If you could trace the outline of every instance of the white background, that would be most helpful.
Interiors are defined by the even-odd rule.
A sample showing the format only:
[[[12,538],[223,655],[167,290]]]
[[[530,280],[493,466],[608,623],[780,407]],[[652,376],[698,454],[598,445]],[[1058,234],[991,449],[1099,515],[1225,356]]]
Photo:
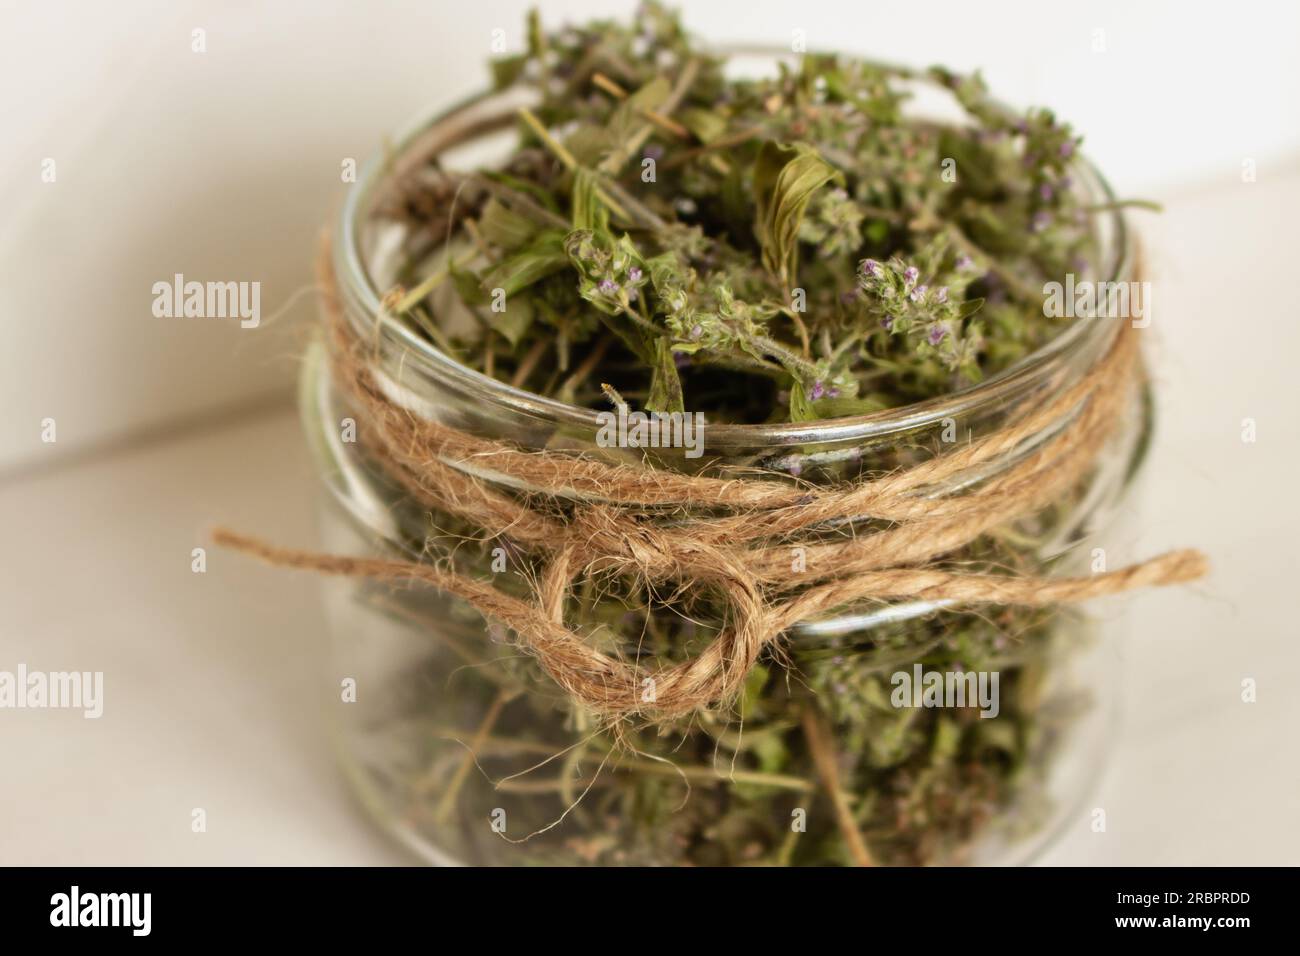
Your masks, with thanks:
[[[413,117],[480,87],[492,28],[518,46],[524,3],[31,3],[0,6],[0,255],[0,668],[106,670],[106,715],[98,722],[53,712],[0,713],[0,863],[375,862],[403,859],[354,813],[331,762],[319,718],[329,673],[313,582],[219,557],[204,577],[189,573],[189,552],[215,520],[265,530],[288,542],[310,544],[313,480],[287,399],[311,298],[302,298],[274,328],[153,318],[150,286],[181,271],[189,278],[262,281],[264,316],[309,282],[314,238],[341,199],[340,162],[364,158]],[[686,21],[708,39],[784,43],[800,28],[813,48],[835,47],[902,62],[984,68],[993,90],[1017,105],[1048,103],[1086,134],[1086,148],[1122,193],[1165,201],[1166,214],[1137,220],[1151,254],[1155,318],[1146,344],[1162,402],[1158,438],[1149,464],[1139,545],[1148,552],[1195,544],[1211,553],[1215,574],[1199,586],[1138,596],[1104,613],[1125,617],[1133,635],[1125,650],[1126,717],[1095,799],[1111,823],[1104,835],[1075,820],[1048,862],[1169,863],[1300,863],[1300,791],[1294,553],[1300,530],[1293,492],[1300,440],[1294,382],[1300,338],[1294,287],[1300,216],[1300,16],[1285,3],[697,3],[686,5]],[[629,11],[630,4],[543,3],[546,20]],[[1259,703],[1242,704],[1238,686],[1246,676],[1259,681]],[[209,810],[209,834],[190,833],[190,810]],[[40,443],[40,421],[57,419],[58,443]],[[207,53],[191,53],[191,29],[206,29]],[[1257,421],[1258,442],[1241,442],[1242,419]],[[56,159],[57,182],[40,182],[43,159]],[[1245,159],[1257,163],[1257,182],[1241,181]]]

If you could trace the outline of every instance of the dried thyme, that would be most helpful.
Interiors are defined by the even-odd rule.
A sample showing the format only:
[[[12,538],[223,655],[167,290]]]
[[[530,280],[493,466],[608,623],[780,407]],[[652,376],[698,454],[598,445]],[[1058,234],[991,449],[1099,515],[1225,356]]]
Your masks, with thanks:
[[[1097,249],[1091,209],[1070,177],[1080,139],[1044,109],[1017,115],[992,102],[979,78],[891,69],[835,55],[806,55],[768,79],[733,79],[723,58],[697,47],[669,10],[650,2],[629,25],[605,21],[547,32],[530,16],[528,51],[494,64],[496,85],[531,90],[535,103],[517,113],[518,147],[495,167],[461,172],[434,162],[409,177],[387,215],[405,226],[404,284],[387,301],[412,329],[472,367],[516,386],[595,409],[611,402],[660,411],[704,411],[711,422],[812,421],[891,408],[955,391],[1006,368],[1058,334],[1064,322],[1043,315],[1041,284],[1089,269]],[[409,677],[423,717],[405,729],[420,754],[415,764],[385,770],[412,823],[454,856],[472,862],[511,861],[513,848],[485,825],[484,808],[509,804],[511,836],[532,835],[525,862],[768,864],[860,863],[862,851],[887,864],[959,859],[984,826],[1032,777],[1072,715],[1044,705],[1044,676],[1081,622],[1042,611],[928,614],[840,637],[791,641],[784,658],[755,667],[733,714],[702,714],[681,726],[605,729],[551,688],[531,660],[481,651],[476,615],[437,596],[372,591],[388,613],[423,624],[461,669],[452,692],[428,694],[434,670]],[[670,611],[635,584],[616,579],[590,582],[575,598],[593,643],[665,662],[686,659],[716,635],[723,611],[708,594],[682,595]],[[1003,675],[1000,719],[983,721],[974,710],[899,709],[890,700],[890,672],[918,661],[935,669],[995,669]],[[1023,566],[1052,529],[1040,527],[969,549],[956,558],[990,567]],[[941,124],[907,114],[908,84],[925,79],[947,89],[966,112],[965,124]],[[480,570],[495,559],[488,543],[460,547],[456,561]],[[469,540],[474,530],[437,515],[437,536]],[[834,732],[831,767],[815,743],[821,721]],[[527,556],[512,556],[521,581],[538,570]]]
[[[766,80],[728,79],[724,59],[696,48],[670,12],[649,3],[631,26],[604,22],[544,34],[533,19],[529,51],[496,63],[496,82],[532,90],[538,103],[519,112],[520,146],[499,168],[465,173],[431,166],[407,184],[408,194],[394,212],[406,220],[413,265],[433,251],[439,268],[398,305],[413,327],[483,371],[531,390],[595,407],[603,403],[598,381],[571,376],[598,349],[602,376],[624,396],[651,410],[705,409],[713,421],[802,421],[874,411],[950,392],[1006,367],[1057,334],[1062,324],[1042,315],[1042,282],[1085,270],[1096,249],[1089,210],[1070,178],[1079,138],[1044,109],[1018,116],[993,103],[979,78],[892,70],[837,55],[809,55]],[[947,126],[908,117],[904,81],[927,79],[951,91],[970,122]],[[472,322],[446,321],[455,333],[432,330],[421,300],[448,276]]]

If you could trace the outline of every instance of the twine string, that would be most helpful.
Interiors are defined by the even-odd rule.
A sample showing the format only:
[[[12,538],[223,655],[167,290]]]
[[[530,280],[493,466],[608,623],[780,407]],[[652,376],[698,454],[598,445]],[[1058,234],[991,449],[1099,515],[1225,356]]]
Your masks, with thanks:
[[[1198,579],[1207,572],[1206,558],[1196,550],[1175,551],[1110,572],[1067,578],[969,572],[941,567],[942,559],[1010,520],[1033,514],[1084,479],[1096,462],[1140,373],[1135,331],[1122,326],[1106,354],[1075,383],[989,435],[922,462],[873,479],[823,486],[746,476],[684,474],[565,451],[523,449],[418,415],[392,397],[375,373],[374,351],[348,329],[327,255],[320,256],[318,273],[331,341],[334,379],[364,415],[369,453],[414,500],[540,556],[546,563],[529,601],[508,595],[486,581],[426,562],[333,555],[286,548],[223,528],[214,531],[214,542],[279,566],[406,585],[423,584],[464,600],[485,617],[513,631],[518,642],[573,700],[609,719],[670,720],[733,700],[757,659],[794,625],[854,602],[910,599],[955,606],[998,605],[1047,606]],[[574,580],[605,571],[649,583],[711,588],[726,601],[725,627],[695,658],[652,668],[595,649],[564,622],[564,609]],[[944,494],[945,484],[1010,459],[1011,464],[956,494]],[[867,519],[884,528],[825,541],[818,531]],[[805,571],[791,574],[792,548],[803,547]],[[530,491],[509,495],[484,475]]]

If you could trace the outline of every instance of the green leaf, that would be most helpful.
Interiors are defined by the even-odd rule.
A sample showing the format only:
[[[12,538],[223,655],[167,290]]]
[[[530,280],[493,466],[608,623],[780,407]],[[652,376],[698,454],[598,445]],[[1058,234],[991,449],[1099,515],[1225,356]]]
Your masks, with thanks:
[[[573,225],[575,230],[604,231],[608,229],[609,212],[599,195],[597,178],[589,169],[581,168],[575,173],[572,193]]]
[[[524,246],[538,232],[538,226],[528,218],[512,211],[493,197],[487,201],[479,220],[479,227],[482,234],[487,241],[507,251],[514,251]]]
[[[681,412],[685,411],[682,386],[674,358],[674,352],[668,339],[660,337],[654,343],[655,360],[649,394],[646,401],[646,408],[652,411]]]
[[[790,421],[795,422],[818,420],[818,416],[800,381],[795,380],[790,389]]]
[[[522,295],[511,300],[508,293],[503,303],[504,311],[483,308],[493,301],[493,297],[484,287],[478,276],[471,271],[451,267],[450,276],[463,303],[472,309],[493,329],[509,341],[512,347],[517,345],[532,324],[535,313],[534,302]]]
[[[493,59],[490,65],[493,78],[494,89],[501,90],[514,84],[522,74],[529,57],[526,53]]]
[[[728,123],[726,118],[716,111],[697,107],[682,110],[678,116],[680,123],[705,145],[721,137],[726,131]]]
[[[518,297],[512,300],[507,298],[504,311],[489,310],[482,312],[493,329],[509,341],[512,347],[517,346],[532,324],[535,314],[533,303],[526,297]]]
[[[650,80],[620,103],[610,118],[607,128],[616,142],[625,142],[647,122],[641,110],[657,111],[668,98],[671,92],[671,85],[667,77],[660,75]]]
[[[607,175],[616,176],[655,129],[643,113],[647,110],[657,111],[671,94],[671,85],[665,76],[657,76],[621,102],[614,111],[604,129],[612,141],[598,165],[599,171]]]
[[[1002,187],[998,174],[997,160],[991,151],[963,131],[945,129],[941,132],[939,140],[939,157],[955,159],[957,180],[962,186],[963,192],[987,200],[995,198]]]
[[[454,285],[460,298],[465,305],[472,307],[486,304],[489,299],[489,295],[484,289],[479,276],[472,271],[451,266],[449,270],[450,278]]]
[[[595,166],[618,145],[619,140],[607,127],[591,124],[582,124],[573,129],[564,139],[564,145],[581,166]]]
[[[764,267],[788,290],[796,272],[798,232],[809,202],[816,191],[829,182],[843,182],[843,176],[820,157],[814,147],[804,143],[782,144],[767,140],[762,146],[754,167],[753,184],[758,211],[756,231],[763,253]]]
[[[545,208],[553,212],[559,212],[559,206],[553,194],[535,183],[498,170],[485,170],[480,173],[483,177],[514,191],[527,194]]]
[[[500,288],[509,297],[532,284],[569,266],[569,258],[563,246],[565,233],[555,230],[548,230],[539,234],[524,248],[495,265],[481,280],[481,288],[490,294],[493,289]]]

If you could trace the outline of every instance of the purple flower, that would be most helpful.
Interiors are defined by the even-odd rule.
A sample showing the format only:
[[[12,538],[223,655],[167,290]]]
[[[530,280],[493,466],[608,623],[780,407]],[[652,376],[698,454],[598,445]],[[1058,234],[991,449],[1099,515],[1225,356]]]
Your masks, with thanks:
[[[948,291],[946,287],[941,287],[936,293],[935,298],[938,303],[942,304],[947,302],[948,298]]]
[[[642,157],[657,161],[663,156],[663,147],[657,144],[652,144],[645,147]]]
[[[628,272],[628,277],[629,281],[636,282],[642,278],[642,270],[638,267],[633,266]]]
[[[955,267],[960,271],[967,271],[974,267],[974,261],[970,256],[963,254],[956,260]]]
[[[811,399],[816,400],[821,399],[825,394],[826,390],[823,382],[819,380],[814,382],[810,394]]]
[[[1047,228],[1051,222],[1051,215],[1044,211],[1040,211],[1033,216],[1030,226],[1031,231],[1036,232],[1040,232]]]
[[[1039,194],[1042,201],[1049,202],[1053,197],[1053,189],[1049,184],[1043,183],[1039,189]]]
[[[690,331],[690,338],[693,340],[697,340],[702,336],[703,332],[702,325],[696,324]]]
[[[930,328],[927,339],[931,346],[937,346],[944,340],[947,335],[947,330],[943,325],[937,324]]]
[[[891,331],[895,322],[894,316],[890,314],[885,314],[881,320],[881,326],[887,331]]]
[[[607,295],[611,295],[618,291],[619,287],[611,278],[606,278],[601,280],[597,287],[599,291]]]
[[[923,300],[928,289],[927,285],[922,284],[915,287],[908,296],[914,302],[919,302]]]
[[[911,284],[916,282],[919,277],[919,270],[913,266],[908,266],[904,271],[903,275],[906,283]]]
[[[880,267],[877,261],[870,259],[864,259],[860,264],[861,271],[865,276],[876,277],[880,274]]]
[[[1062,143],[1059,149],[1059,153],[1062,158],[1068,158],[1073,155],[1075,147],[1073,140],[1067,140]]]
[[[834,399],[840,397],[840,389],[837,387],[833,387],[827,390],[827,397]]]

